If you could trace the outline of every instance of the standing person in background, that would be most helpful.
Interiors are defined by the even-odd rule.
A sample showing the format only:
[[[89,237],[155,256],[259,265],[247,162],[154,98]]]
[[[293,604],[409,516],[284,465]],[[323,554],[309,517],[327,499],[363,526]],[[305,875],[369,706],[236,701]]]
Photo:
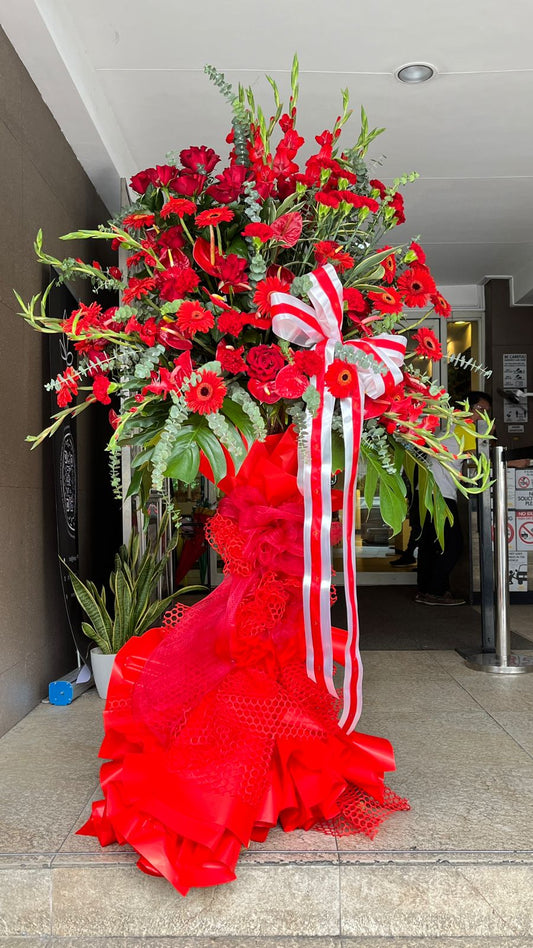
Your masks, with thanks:
[[[465,604],[465,599],[453,596],[450,587],[450,574],[460,558],[463,547],[463,540],[458,516],[457,497],[457,487],[451,475],[444,466],[436,460],[429,463],[436,482],[453,517],[453,523],[446,521],[444,532],[444,548],[441,548],[431,517],[427,514],[423,525],[418,547],[418,591],[414,602],[430,605],[458,606]],[[475,425],[485,414],[490,414],[492,410],[492,398],[482,391],[470,391],[465,398],[471,412],[471,420]],[[453,455],[457,450],[457,439],[452,435],[443,442]],[[450,457],[450,464],[459,471],[462,464]]]

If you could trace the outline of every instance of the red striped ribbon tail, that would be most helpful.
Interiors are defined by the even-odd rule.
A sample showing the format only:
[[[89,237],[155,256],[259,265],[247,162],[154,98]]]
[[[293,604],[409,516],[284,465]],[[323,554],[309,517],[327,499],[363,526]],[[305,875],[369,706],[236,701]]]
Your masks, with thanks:
[[[359,627],[357,601],[356,578],[355,516],[356,504],[357,470],[362,432],[364,391],[362,380],[359,378],[359,388],[352,398],[341,399],[341,409],[343,421],[345,449],[344,491],[343,500],[343,563],[348,635],[345,650],[345,668],[343,692],[343,709],[339,725],[347,734],[354,730],[361,714],[362,706],[362,687],[363,669],[359,648]]]
[[[333,343],[320,343],[316,351],[324,357],[323,367],[316,378],[316,386],[321,395],[319,408],[314,418],[308,417],[305,456],[301,458],[304,501],[304,575],[302,588],[303,594],[304,623],[306,639],[306,664],[308,676],[318,684],[324,686],[333,696],[337,696],[333,681],[333,657],[330,592],[331,588],[331,417],[335,401],[324,385],[324,373],[332,358]]]

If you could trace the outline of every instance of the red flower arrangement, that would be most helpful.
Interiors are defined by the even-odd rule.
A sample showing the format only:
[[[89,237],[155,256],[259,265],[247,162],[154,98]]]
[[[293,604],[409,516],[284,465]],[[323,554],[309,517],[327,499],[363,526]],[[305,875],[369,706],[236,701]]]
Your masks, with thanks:
[[[314,384],[320,361],[313,352],[276,339],[272,329],[272,294],[287,293],[307,303],[311,271],[326,264],[334,266],[343,286],[344,340],[369,339],[378,333],[408,333],[405,311],[420,306],[447,318],[452,309],[437,289],[420,246],[382,246],[383,234],[406,220],[399,186],[417,176],[409,175],[389,186],[368,177],[364,157],[371,142],[381,130],[369,130],[365,114],[357,143],[344,151],[339,144],[342,129],[351,114],[346,103],[333,128],[316,136],[317,147],[302,165],[297,157],[305,141],[297,132],[298,69],[294,61],[290,102],[285,111],[274,82],[276,113],[268,124],[249,93],[237,94],[211,66],[205,70],[233,107],[232,150],[224,168],[214,150],[204,145],[181,150],[178,161],[140,171],[129,182],[138,197],[128,211],[97,232],[78,232],[65,238],[94,236],[124,250],[127,262],[123,270],[70,258],[61,261],[43,252],[41,234],[36,241],[37,258],[56,267],[62,280],[74,275],[89,278],[95,286],[120,291],[120,306],[103,312],[99,304],[82,305],[65,320],[54,319],[19,300],[23,315],[36,330],[65,333],[79,353],[79,363],[52,382],[60,406],[49,428],[33,439],[36,445],[55,431],[67,415],[97,401],[108,403],[113,396],[121,396],[120,412],[113,411],[112,452],[133,442],[141,447],[130,489],[144,493],[170,476],[189,482],[197,475],[201,452],[208,453],[215,480],[226,475],[228,452],[239,464],[246,444],[292,422],[304,424],[305,411],[315,411],[321,398]],[[440,442],[466,413],[452,410],[446,393],[435,388],[429,378],[405,371],[403,384],[366,406],[362,450],[388,478],[389,486],[406,509],[401,469],[407,456],[422,466],[426,455],[445,455]],[[335,398],[342,399],[355,390],[358,370],[346,351],[353,347],[340,345],[324,382]],[[443,355],[432,331],[421,327],[415,337],[416,353],[434,361]],[[458,476],[464,490],[479,489],[479,469],[469,478]],[[86,401],[74,402],[80,392]]]

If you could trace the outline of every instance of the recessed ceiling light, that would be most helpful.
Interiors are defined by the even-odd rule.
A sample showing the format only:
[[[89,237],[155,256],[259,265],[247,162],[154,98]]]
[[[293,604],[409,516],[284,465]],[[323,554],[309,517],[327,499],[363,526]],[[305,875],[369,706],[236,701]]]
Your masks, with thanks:
[[[398,68],[395,72],[395,76],[400,81],[409,84],[413,84],[425,82],[432,78],[437,72],[435,67],[426,63],[409,63]]]

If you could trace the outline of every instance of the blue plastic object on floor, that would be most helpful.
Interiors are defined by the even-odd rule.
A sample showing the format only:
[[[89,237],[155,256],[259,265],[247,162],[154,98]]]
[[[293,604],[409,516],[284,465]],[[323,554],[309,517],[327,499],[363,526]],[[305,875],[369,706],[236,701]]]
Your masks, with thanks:
[[[62,678],[49,683],[48,694],[49,702],[54,705],[61,706],[65,706],[71,704],[74,699],[93,686],[94,682],[89,670],[85,665],[80,674],[80,669],[77,668]]]

